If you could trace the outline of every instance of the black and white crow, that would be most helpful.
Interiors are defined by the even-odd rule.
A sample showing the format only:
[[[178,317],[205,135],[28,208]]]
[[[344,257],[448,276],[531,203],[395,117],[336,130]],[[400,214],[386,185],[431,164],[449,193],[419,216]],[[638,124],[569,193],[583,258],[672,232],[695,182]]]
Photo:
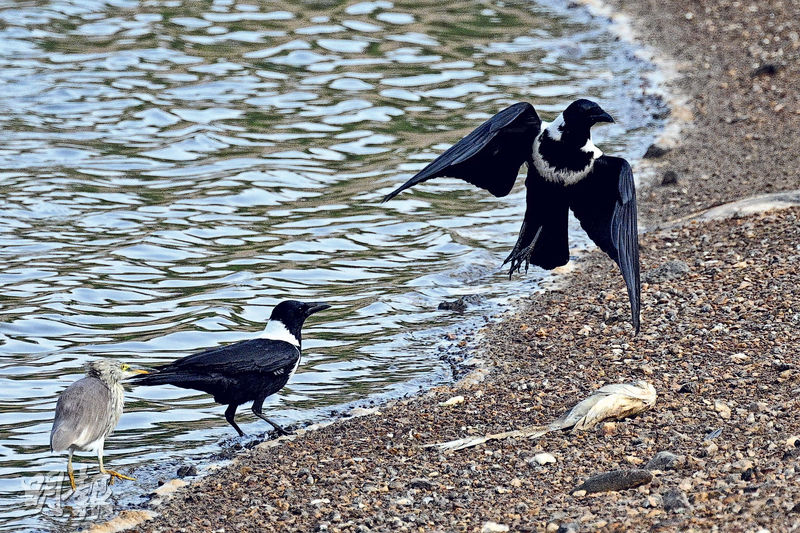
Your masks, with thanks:
[[[226,419],[242,437],[243,433],[234,420],[235,412],[239,405],[253,400],[252,412],[270,424],[282,435],[289,433],[262,413],[262,405],[266,398],[283,388],[297,368],[301,357],[301,327],[308,316],[331,306],[323,303],[307,303],[291,300],[280,302],[274,309],[264,331],[259,337],[207,350],[179,359],[135,380],[139,385],[156,385],[169,384],[183,388],[200,390],[213,395],[215,402],[229,406],[225,412]]]
[[[384,203],[412,185],[437,177],[460,178],[499,197],[507,195],[513,187],[522,164],[527,162],[526,211],[517,242],[504,264],[511,263],[509,275],[530,263],[550,270],[569,261],[568,234],[568,210],[571,209],[590,238],[618,264],[626,284],[631,307],[633,325],[637,334],[640,326],[640,282],[636,200],[633,173],[626,159],[604,155],[592,142],[590,129],[597,123],[615,121],[596,103],[583,98],[572,103],[551,123],[542,123],[532,104],[521,102],[504,109],[469,134],[384,199]]]

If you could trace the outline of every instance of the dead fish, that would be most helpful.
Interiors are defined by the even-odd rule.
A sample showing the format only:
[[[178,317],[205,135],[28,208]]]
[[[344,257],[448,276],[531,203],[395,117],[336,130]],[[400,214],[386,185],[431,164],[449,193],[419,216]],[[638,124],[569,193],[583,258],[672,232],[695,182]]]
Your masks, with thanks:
[[[573,431],[588,430],[604,420],[625,418],[650,409],[656,402],[657,394],[653,385],[645,381],[641,380],[633,383],[615,384],[606,385],[575,405],[562,416],[547,425],[530,426],[516,430],[482,436],[469,437],[443,443],[429,444],[423,447],[435,447],[441,450],[459,450],[479,445],[492,440],[500,440],[510,438],[537,438],[553,431],[569,429]]]

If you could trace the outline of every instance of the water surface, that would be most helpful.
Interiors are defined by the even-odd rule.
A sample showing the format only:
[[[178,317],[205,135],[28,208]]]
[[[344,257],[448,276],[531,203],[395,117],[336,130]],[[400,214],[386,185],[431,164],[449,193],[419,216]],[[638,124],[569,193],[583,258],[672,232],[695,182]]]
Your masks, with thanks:
[[[518,100],[530,100],[547,120],[578,96],[596,98],[618,121],[595,132],[596,143],[609,152],[636,158],[658,125],[643,94],[643,64],[599,22],[558,2],[293,2],[37,0],[0,2],[0,192],[3,206],[0,247],[0,529],[72,530],[88,518],[106,517],[117,503],[134,504],[183,461],[211,464],[213,455],[238,443],[216,404],[205,394],[168,387],[131,389],[121,423],[106,444],[107,465],[141,478],[107,487],[90,456],[79,456],[76,466],[85,478],[78,496],[62,492],[65,458],[49,454],[48,439],[57,394],[81,376],[86,360],[112,356],[141,366],[162,363],[202,348],[249,338],[262,329],[273,305],[285,298],[328,301],[334,307],[311,318],[305,329],[303,365],[288,387],[264,405],[269,414],[287,425],[327,417],[334,407],[377,395],[396,396],[450,377],[450,367],[435,348],[455,344],[443,334],[465,317],[435,310],[441,300],[474,293],[483,299],[470,316],[495,313],[498,304],[535,289],[539,270],[509,280],[499,266],[514,243],[524,209],[523,179],[508,198],[499,199],[456,180],[434,180],[382,206],[380,198],[493,113]],[[268,427],[242,407],[239,420],[246,433],[261,433]]]

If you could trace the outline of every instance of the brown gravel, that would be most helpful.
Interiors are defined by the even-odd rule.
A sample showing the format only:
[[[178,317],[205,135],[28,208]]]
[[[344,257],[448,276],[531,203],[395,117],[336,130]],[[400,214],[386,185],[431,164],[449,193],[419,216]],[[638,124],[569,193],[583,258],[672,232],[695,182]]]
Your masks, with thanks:
[[[461,388],[438,387],[425,396],[383,407],[380,414],[345,420],[278,446],[246,451],[237,462],[184,490],[157,510],[161,516],[144,526],[147,530],[344,531],[481,531],[490,520],[515,531],[708,531],[785,531],[800,527],[800,439],[800,370],[800,208],[742,218],[687,225],[642,236],[643,310],[641,334],[632,338],[623,281],[610,261],[596,252],[585,257],[565,287],[536,295],[522,303],[519,311],[488,327],[476,342],[475,355],[488,361],[492,370],[486,381]],[[655,224],[701,208],[763,192],[800,187],[797,165],[800,156],[799,49],[800,4],[788,1],[753,2],[646,0],[626,4],[650,42],[688,64],[680,84],[692,97],[696,124],[679,147],[658,159],[664,167],[678,172],[679,184],[640,191],[643,218]],[[506,440],[446,455],[418,445],[546,423],[604,384],[638,379],[651,381],[660,395],[655,407],[636,418],[607,424],[585,433],[552,433],[538,440]],[[654,480],[635,489],[577,497],[568,493],[594,474],[632,468],[653,468]],[[540,466],[532,457],[546,450],[558,461]],[[751,75],[759,65],[779,64],[776,74]],[[447,407],[438,403],[462,394],[466,401]]]
[[[762,193],[799,189],[800,127],[800,3],[795,0],[636,0],[605,0],[632,17],[637,32],[646,43],[663,51],[682,65],[678,88],[690,96],[688,104],[694,116],[695,127],[686,132],[682,145],[664,157],[663,172],[674,171],[679,181],[677,185],[653,188],[640,193],[642,220],[649,225],[715,205]]]

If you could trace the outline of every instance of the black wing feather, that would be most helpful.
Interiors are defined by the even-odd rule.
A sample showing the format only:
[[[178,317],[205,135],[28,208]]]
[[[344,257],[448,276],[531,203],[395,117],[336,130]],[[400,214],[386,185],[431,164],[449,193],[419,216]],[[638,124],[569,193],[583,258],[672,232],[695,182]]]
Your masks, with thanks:
[[[297,347],[283,341],[257,338],[234,343],[200,352],[180,359],[158,368],[155,372],[134,378],[138,384],[147,385],[166,384],[204,375],[214,374],[226,376],[234,376],[251,372],[265,373],[274,372],[293,366],[301,355]]]
[[[388,201],[404,190],[424,181],[438,177],[452,177],[461,179],[486,190],[495,196],[500,197],[507,195],[512,189],[520,168],[531,156],[533,142],[541,127],[541,121],[532,105],[525,102],[520,102],[502,110],[454,145],[401,186],[384,198],[383,202]]]
[[[641,292],[638,235],[636,195],[632,169],[626,160],[616,157],[602,156],[595,161],[593,170],[588,176],[568,189],[570,207],[591,239],[618,264],[626,285],[631,307],[633,325],[638,334],[640,327],[640,310]]]

